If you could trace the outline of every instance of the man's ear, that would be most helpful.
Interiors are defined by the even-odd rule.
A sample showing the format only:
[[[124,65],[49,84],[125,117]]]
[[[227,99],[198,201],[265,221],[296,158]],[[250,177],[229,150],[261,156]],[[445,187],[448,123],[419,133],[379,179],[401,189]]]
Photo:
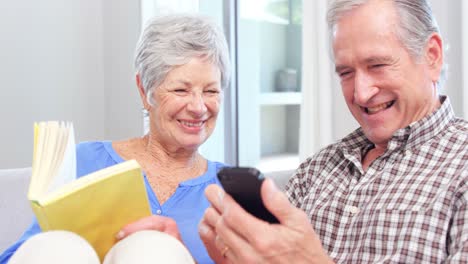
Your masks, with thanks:
[[[150,109],[150,105],[148,103],[147,99],[147,95],[141,81],[141,78],[138,72],[135,77],[136,78],[136,82],[137,86],[143,106],[146,110],[148,110]]]
[[[441,36],[437,33],[432,33],[427,42],[425,52],[425,56],[428,66],[429,71],[433,82],[435,82],[439,80],[444,60],[443,55],[443,47],[442,40]]]

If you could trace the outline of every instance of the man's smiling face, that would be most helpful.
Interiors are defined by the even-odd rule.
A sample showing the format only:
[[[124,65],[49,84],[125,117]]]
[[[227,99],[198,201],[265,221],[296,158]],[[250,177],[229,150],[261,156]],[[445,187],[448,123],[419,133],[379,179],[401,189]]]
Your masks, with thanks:
[[[425,54],[422,59],[415,60],[409,53],[397,36],[398,18],[396,11],[391,1],[371,1],[347,13],[340,19],[335,27],[333,42],[333,50],[335,58],[336,71],[340,78],[343,93],[349,109],[362,128],[367,137],[376,145],[386,145],[396,130],[407,126],[431,113],[439,105],[437,93],[434,84],[434,71],[430,66]]]

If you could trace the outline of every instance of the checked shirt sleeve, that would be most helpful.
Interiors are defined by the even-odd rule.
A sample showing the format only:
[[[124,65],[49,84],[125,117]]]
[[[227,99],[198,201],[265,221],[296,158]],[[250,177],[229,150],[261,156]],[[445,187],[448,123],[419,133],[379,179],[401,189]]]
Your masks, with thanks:
[[[455,211],[451,228],[448,240],[448,254],[447,263],[468,263],[468,185],[467,181],[468,177],[468,170],[464,170],[463,173],[464,179],[460,194],[455,204]]]

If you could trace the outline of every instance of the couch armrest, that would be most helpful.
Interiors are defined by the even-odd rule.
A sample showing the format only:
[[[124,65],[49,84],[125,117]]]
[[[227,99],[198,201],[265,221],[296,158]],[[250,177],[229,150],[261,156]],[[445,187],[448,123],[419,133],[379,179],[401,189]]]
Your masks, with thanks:
[[[0,235],[0,252],[2,252],[17,240],[31,223],[33,214],[27,198],[27,193],[31,172],[31,168],[22,168],[20,169],[14,169],[0,170]]]

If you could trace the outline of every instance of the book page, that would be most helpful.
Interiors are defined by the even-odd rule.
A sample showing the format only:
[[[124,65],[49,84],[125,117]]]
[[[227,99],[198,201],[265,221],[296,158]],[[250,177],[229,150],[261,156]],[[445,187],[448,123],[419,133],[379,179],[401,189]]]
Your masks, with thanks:
[[[39,125],[38,123],[34,123],[34,141],[33,152],[32,171],[32,175],[37,174],[38,168],[40,163],[38,162],[39,158],[40,157],[38,157],[41,152],[39,145],[39,136],[40,138],[39,131]],[[31,177],[29,187],[28,193],[28,197],[35,193],[34,186],[36,186],[36,184],[37,180],[33,177]]]
[[[37,195],[39,193],[40,183],[44,181],[40,176],[40,172],[42,169],[43,161],[43,154],[45,153],[46,139],[46,129],[45,131],[46,124],[44,121],[39,123],[35,123],[34,128],[34,134],[35,132],[34,139],[35,139],[34,146],[34,152],[32,170],[32,174],[29,187],[28,197],[32,197]]]
[[[51,170],[55,165],[53,164],[56,153],[56,142],[58,135],[59,122],[54,121],[50,121],[45,123],[45,125],[39,128],[43,128],[43,133],[41,130],[40,133],[44,135],[43,139],[44,143],[42,147],[42,155],[38,161],[40,164],[39,170],[37,171],[37,175],[33,175],[33,177],[39,178],[36,185],[37,195],[40,195],[46,192],[47,189],[55,174],[55,172]]]
[[[39,199],[40,196],[55,190],[72,181],[76,178],[76,154],[73,127],[71,123],[52,121],[47,122],[41,122],[35,125],[35,141],[34,148],[33,165],[31,181],[28,196],[32,200]]]
[[[50,126],[48,126],[49,141],[48,146],[48,155],[51,155],[46,159],[50,161],[45,163],[50,165],[44,173],[48,174],[47,176],[49,179],[47,184],[42,191],[43,192],[49,189],[52,182],[56,176],[59,167],[62,160],[65,146],[65,141],[68,136],[68,132],[63,122],[50,122]]]
[[[56,168],[52,171],[55,171],[55,174],[49,187],[48,188],[47,193],[52,192],[76,179],[76,153],[73,124],[67,123],[62,125],[62,138],[58,138],[62,141],[59,143],[60,148],[57,148],[57,155]]]

